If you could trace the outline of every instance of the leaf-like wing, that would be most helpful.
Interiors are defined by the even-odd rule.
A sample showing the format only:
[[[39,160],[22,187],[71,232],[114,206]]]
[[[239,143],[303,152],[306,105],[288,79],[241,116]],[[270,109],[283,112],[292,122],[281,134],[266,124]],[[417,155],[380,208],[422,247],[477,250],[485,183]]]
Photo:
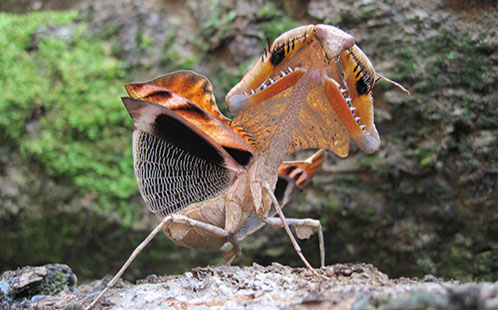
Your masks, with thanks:
[[[244,170],[222,147],[181,116],[161,106],[148,102],[127,98],[122,99],[135,124],[133,139],[134,168],[140,192],[150,210],[160,217],[179,211],[190,204],[202,201],[214,197],[228,188],[235,176]]]
[[[211,138],[228,152],[242,165],[247,165],[252,157],[255,150],[251,143],[254,143],[251,136],[242,128],[230,125],[230,120],[221,114],[216,104],[212,91],[212,84],[203,76],[190,71],[178,71],[157,78],[148,82],[127,84],[125,88],[132,98],[149,102],[155,103],[181,116]]]
[[[127,84],[125,87],[130,96],[135,99],[139,99],[160,104],[168,108],[168,101],[162,101],[159,96],[161,91],[165,89],[174,92],[199,106],[213,116],[225,124],[229,124],[231,120],[222,115],[216,104],[212,85],[206,77],[191,71],[185,70],[181,70],[160,76],[150,81],[142,83],[135,83]]]

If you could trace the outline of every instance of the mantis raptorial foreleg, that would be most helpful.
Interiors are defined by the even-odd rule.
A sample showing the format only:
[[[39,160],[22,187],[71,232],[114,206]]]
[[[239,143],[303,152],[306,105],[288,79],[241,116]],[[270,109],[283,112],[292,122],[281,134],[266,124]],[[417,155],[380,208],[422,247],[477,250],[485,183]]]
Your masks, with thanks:
[[[140,253],[163,228],[169,222],[181,224],[186,224],[192,227],[199,228],[211,233],[220,238],[229,238],[230,233],[216,226],[204,223],[184,216],[171,214],[163,218],[162,220],[146,238],[138,245],[125,263],[112,279],[107,284],[100,294],[84,309],[89,310],[93,308],[107,291],[112,288],[129,266]],[[240,249],[235,241],[231,242],[234,246],[234,249]]]

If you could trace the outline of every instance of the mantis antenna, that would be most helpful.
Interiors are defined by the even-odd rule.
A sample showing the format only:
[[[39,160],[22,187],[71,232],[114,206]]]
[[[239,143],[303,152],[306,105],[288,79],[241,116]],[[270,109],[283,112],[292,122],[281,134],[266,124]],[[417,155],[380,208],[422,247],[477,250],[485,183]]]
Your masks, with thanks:
[[[403,86],[399,83],[392,80],[378,73],[376,73],[376,75],[378,79],[382,79],[391,84],[392,84],[396,86],[404,92],[409,95],[411,95],[410,91],[409,91]]]

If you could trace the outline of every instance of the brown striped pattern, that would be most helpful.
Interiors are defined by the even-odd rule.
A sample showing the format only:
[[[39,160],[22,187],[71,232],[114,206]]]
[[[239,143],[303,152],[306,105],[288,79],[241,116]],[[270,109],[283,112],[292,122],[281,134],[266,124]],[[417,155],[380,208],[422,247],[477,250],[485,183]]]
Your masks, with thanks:
[[[284,175],[288,176],[295,181],[296,185],[300,190],[307,186],[316,172],[321,166],[325,160],[326,154],[325,150],[321,149],[315,153],[309,158],[303,161],[284,162],[279,166],[278,171],[279,176]]]
[[[252,153],[254,151],[255,143],[251,135],[245,131],[242,127],[230,125],[231,120],[224,116],[219,110],[215,102],[212,85],[207,78],[191,71],[187,71],[183,70],[164,75],[148,82],[127,84],[125,88],[132,98],[146,101],[158,104],[180,115],[204,132],[222,146],[245,151]]]
[[[132,88],[138,98],[134,99],[149,99],[152,94],[155,95],[154,90],[143,86],[146,85],[153,85],[158,87],[158,89],[166,89],[174,92],[199,106],[217,119],[224,123],[225,125],[229,124],[230,120],[221,114],[215,102],[212,85],[207,78],[191,71],[180,70],[157,78],[148,82],[140,83],[128,84],[127,88]]]

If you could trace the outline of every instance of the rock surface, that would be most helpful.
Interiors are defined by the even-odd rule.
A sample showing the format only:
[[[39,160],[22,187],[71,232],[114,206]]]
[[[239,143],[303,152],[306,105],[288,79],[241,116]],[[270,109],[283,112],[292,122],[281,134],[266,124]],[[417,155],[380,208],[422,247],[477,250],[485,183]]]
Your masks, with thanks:
[[[68,33],[85,25],[89,37],[104,40],[110,63],[119,58],[126,64],[125,82],[148,79],[181,68],[193,69],[209,77],[214,86],[218,101],[222,106],[224,94],[237,82],[247,66],[262,53],[267,37],[274,37],[290,27],[310,23],[334,24],[351,33],[379,72],[403,84],[413,93],[409,98],[380,80],[375,90],[375,116],[382,143],[380,151],[371,156],[362,155],[353,147],[350,157],[342,160],[329,156],[324,169],[298,201],[284,210],[288,216],[318,218],[325,224],[327,263],[348,262],[370,262],[393,277],[432,274],[450,279],[498,281],[498,208],[498,104],[498,5],[496,1],[400,0],[373,1],[369,0],[251,1],[177,1],[173,0],[75,1],[2,1],[0,10],[23,12],[51,8],[78,10],[78,19],[64,31],[53,31],[57,26],[43,26],[33,32],[28,53],[42,60],[45,55],[38,55],[40,38]],[[48,168],[24,154],[21,142],[0,144],[0,225],[5,229],[0,236],[0,270],[57,261],[69,264],[84,279],[96,279],[119,266],[148,231],[154,219],[146,211],[138,195],[113,200],[106,214],[101,210],[97,194],[84,192],[65,175],[49,176]],[[220,261],[218,252],[211,255],[176,247],[159,236],[125,276],[132,280],[156,271],[174,273]],[[244,255],[238,263],[246,265],[255,262],[266,265],[274,261],[296,266],[300,263],[282,230],[265,229],[243,243]],[[28,124],[21,139],[27,139],[43,130],[44,115],[50,114],[50,103],[43,102],[43,97],[29,102]],[[122,223],[122,202],[145,215],[127,226]],[[318,261],[316,239],[301,243],[305,254],[312,261]],[[123,108],[116,95],[104,104]],[[119,136],[131,135],[131,125],[120,128]],[[125,174],[113,169],[112,179]],[[123,156],[112,153],[104,156]]]
[[[458,282],[446,282],[429,275],[422,280],[391,279],[369,264],[338,264],[326,267],[318,271],[323,278],[316,277],[308,270],[301,268],[293,268],[274,263],[266,267],[255,264],[249,267],[237,267],[222,265],[194,269],[181,275],[159,277],[152,275],[134,285],[122,281],[105,295],[95,309],[131,310],[136,309],[307,309],[363,310],[384,309],[468,309],[493,310],[498,308],[498,283],[480,283],[462,284]],[[108,278],[74,288],[75,282],[70,280],[68,285],[56,290],[45,290],[44,285],[55,287],[57,283],[53,264],[39,267],[29,267],[13,272],[4,273],[0,279],[1,288],[4,295],[0,300],[2,309],[83,309],[100,291]],[[55,265],[68,276],[68,267]],[[68,278],[74,279],[74,274]]]

